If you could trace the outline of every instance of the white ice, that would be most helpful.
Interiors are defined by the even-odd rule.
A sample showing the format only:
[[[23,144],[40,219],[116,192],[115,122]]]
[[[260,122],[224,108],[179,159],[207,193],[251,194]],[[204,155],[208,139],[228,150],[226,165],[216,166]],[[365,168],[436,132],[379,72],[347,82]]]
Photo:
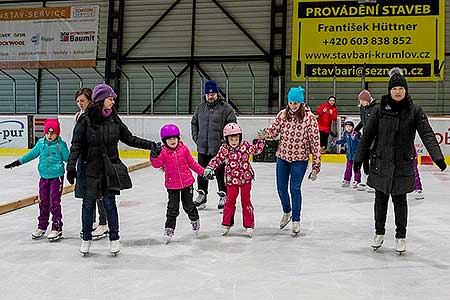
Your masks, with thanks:
[[[37,224],[38,206],[35,205],[0,216],[0,300],[31,299],[41,300],[52,299],[125,299],[129,300],[142,299],[259,299],[396,299],[450,299],[450,223],[449,174],[431,166],[420,167],[424,188],[425,200],[409,200],[407,252],[400,257],[393,249],[395,227],[393,217],[393,206],[390,202],[385,245],[377,252],[373,252],[370,246],[373,230],[373,194],[340,187],[344,165],[325,163],[317,181],[304,180],[303,192],[302,229],[299,237],[292,238],[290,223],[283,232],[277,228],[282,214],[275,184],[275,165],[271,163],[253,163],[257,178],[253,185],[252,198],[255,209],[256,226],[253,238],[247,237],[242,226],[242,216],[238,206],[231,235],[223,237],[220,230],[221,216],[216,210],[217,202],[215,181],[211,186],[207,210],[200,211],[201,227],[199,238],[194,238],[186,215],[181,209],[173,241],[165,246],[163,238],[167,193],[163,186],[163,172],[148,167],[132,173],[134,188],[119,196],[120,230],[122,250],[117,257],[110,256],[108,240],[93,241],[90,255],[82,257],[79,252],[80,213],[81,201],[71,194],[63,195],[64,239],[55,243],[30,238]],[[12,170],[0,170],[1,203],[20,198],[37,192],[38,177],[35,165],[29,164]],[[15,159],[2,157],[0,161],[2,165]],[[129,160],[128,165],[139,160]]]

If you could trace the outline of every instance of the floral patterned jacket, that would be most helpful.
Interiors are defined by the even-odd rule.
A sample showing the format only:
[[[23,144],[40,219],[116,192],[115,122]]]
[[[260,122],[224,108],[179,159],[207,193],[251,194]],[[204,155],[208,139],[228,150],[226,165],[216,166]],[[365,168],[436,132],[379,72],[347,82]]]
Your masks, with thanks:
[[[290,118],[285,118],[285,109],[279,112],[271,126],[265,130],[266,134],[266,139],[276,139],[279,135],[280,141],[276,154],[277,157],[290,162],[295,161],[308,161],[312,153],[312,169],[319,173],[321,164],[320,143],[320,137],[318,125],[316,118],[308,108],[306,114],[302,121],[294,118],[293,112],[289,110]]]
[[[234,148],[225,143],[222,144],[216,156],[209,162],[208,166],[215,170],[222,164],[225,163],[225,181],[226,185],[242,185],[247,183],[251,183],[254,177],[254,172],[250,164],[250,154],[255,154],[257,155],[263,152],[265,144],[265,140],[258,140],[255,144],[251,144],[247,141],[243,140],[238,147]]]

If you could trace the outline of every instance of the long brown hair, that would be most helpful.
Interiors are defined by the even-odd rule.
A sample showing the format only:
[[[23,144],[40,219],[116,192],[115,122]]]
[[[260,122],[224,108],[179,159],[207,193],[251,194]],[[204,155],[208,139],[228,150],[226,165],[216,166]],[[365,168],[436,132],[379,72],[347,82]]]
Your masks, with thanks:
[[[294,117],[295,118],[299,121],[303,120],[306,114],[306,107],[304,103],[301,103],[299,108],[297,111],[293,113]],[[284,110],[284,118],[289,121],[291,120],[291,117],[289,113],[290,108],[289,107],[289,103]]]
[[[91,104],[92,102],[92,89],[84,87],[85,88],[80,88],[75,94],[75,101],[79,96],[84,95]]]

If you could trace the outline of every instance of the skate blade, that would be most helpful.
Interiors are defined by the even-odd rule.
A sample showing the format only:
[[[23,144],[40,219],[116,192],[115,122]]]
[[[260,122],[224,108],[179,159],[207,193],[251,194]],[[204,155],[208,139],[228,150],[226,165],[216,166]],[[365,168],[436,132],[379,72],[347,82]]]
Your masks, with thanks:
[[[291,221],[287,222],[286,224],[282,225],[281,224],[279,228],[281,229],[279,230],[283,230],[290,222]]]
[[[300,234],[300,232],[295,232],[297,233],[292,233],[292,237],[298,237]]]
[[[62,235],[62,233],[57,236],[53,238],[48,238],[46,239],[50,242],[54,242],[58,241],[63,238]]]
[[[40,236],[39,237],[35,236],[32,235],[32,239],[35,240],[43,239],[45,236],[44,235]]]
[[[118,255],[120,252],[120,250],[116,252],[110,252],[112,256],[118,256]]]
[[[104,233],[104,234],[97,236],[92,236],[92,240],[99,240],[104,238],[107,237],[107,233]]]
[[[81,252],[80,250],[80,254],[84,257],[85,257],[90,253],[88,252]]]
[[[198,210],[202,210],[206,208],[206,204],[202,204],[198,206],[197,207]]]
[[[372,246],[373,251],[375,252],[381,248],[383,246],[379,245],[381,246]]]

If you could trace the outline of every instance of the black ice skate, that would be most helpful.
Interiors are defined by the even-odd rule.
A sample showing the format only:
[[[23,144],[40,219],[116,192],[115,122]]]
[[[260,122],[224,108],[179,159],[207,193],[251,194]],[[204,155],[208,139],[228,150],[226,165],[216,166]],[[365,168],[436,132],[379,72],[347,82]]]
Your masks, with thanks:
[[[197,198],[193,201],[196,206],[198,210],[202,210],[202,209],[206,208],[206,204],[207,200],[206,193],[202,190],[197,190],[198,194]]]
[[[220,213],[223,213],[223,209],[226,201],[226,193],[221,191],[216,193],[218,194],[219,197],[218,204],[218,206],[217,207]]]

